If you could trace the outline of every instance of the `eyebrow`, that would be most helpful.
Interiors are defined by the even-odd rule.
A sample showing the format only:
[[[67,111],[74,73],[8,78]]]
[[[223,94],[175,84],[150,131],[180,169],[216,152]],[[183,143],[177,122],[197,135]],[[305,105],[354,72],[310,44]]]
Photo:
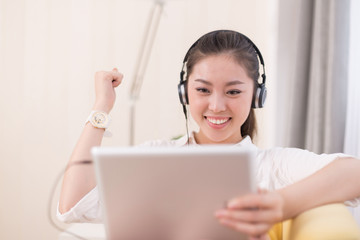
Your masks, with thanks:
[[[229,82],[228,82],[224,85],[226,86],[230,86],[240,84],[244,84],[244,82],[238,80],[234,80]],[[212,85],[212,83],[208,81],[201,79],[197,79],[194,81],[199,82],[200,82],[207,85]]]

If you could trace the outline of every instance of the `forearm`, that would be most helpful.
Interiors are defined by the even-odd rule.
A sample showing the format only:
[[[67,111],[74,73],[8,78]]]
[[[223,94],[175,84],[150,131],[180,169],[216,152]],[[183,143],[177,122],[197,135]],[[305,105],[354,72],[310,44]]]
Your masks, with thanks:
[[[68,168],[64,176],[59,205],[59,209],[61,213],[67,212],[92,189],[96,186],[96,182],[94,168],[92,164],[88,165],[74,165],[75,162],[85,160],[92,160],[91,152],[92,147],[101,145],[102,139],[105,131],[102,129],[94,127],[91,123],[87,123],[85,126],[72,154],[68,166]],[[95,84],[96,100],[92,110],[95,110],[110,113],[115,101],[116,95],[114,89],[119,86],[122,80],[123,76],[115,67],[112,71],[100,71],[95,73]]]
[[[307,178],[294,184],[279,190],[278,191],[282,196],[284,200],[284,212],[283,220],[292,218],[305,211],[312,208],[326,204],[332,203],[343,202],[360,196],[360,183],[359,179],[360,167],[360,160],[352,158],[340,158],[335,160],[327,166]]]
[[[59,209],[61,213],[67,212],[69,210],[83,197],[92,189],[96,186],[96,181],[95,177],[94,168],[92,164],[88,165],[74,165],[75,162],[85,160],[91,160],[91,148],[95,146],[100,146],[104,133],[104,129],[99,129],[94,127],[89,123],[87,123],[74,149],[68,164],[70,166],[64,175],[59,204]]]

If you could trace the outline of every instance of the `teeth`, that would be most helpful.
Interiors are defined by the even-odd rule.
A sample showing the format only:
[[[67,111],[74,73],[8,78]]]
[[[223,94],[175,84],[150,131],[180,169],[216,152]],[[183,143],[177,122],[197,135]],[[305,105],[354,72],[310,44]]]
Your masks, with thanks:
[[[214,124],[215,124],[219,125],[224,123],[228,121],[230,119],[217,119],[207,118],[208,121]]]

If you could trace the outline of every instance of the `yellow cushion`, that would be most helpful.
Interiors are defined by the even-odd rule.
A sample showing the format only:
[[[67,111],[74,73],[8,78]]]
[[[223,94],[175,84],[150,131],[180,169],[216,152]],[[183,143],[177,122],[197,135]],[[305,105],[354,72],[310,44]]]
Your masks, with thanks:
[[[268,237],[269,236],[271,240],[282,240],[283,236],[283,223],[278,223],[276,224],[272,227],[268,233]]]
[[[286,221],[275,225],[268,233],[271,240],[360,240],[360,230],[356,222],[346,207],[342,204],[331,204],[312,209],[305,212],[292,219]]]

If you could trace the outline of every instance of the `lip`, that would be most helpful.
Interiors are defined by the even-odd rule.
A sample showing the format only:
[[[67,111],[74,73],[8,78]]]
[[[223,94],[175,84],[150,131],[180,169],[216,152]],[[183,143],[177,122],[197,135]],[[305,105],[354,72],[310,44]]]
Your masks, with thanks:
[[[208,116],[204,116],[204,118],[208,125],[212,128],[217,129],[221,129],[225,127],[231,122],[232,118],[230,117],[216,117]],[[220,124],[216,124],[212,122],[211,122],[207,119],[210,118],[210,119],[219,121],[226,120],[225,122]]]

